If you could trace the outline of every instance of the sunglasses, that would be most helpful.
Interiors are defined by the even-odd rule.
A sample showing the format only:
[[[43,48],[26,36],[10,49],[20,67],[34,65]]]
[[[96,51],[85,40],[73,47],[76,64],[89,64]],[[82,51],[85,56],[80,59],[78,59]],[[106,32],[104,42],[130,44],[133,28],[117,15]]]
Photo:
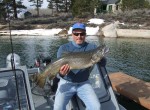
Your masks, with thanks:
[[[72,33],[76,36],[80,36],[78,35],[82,36],[85,36],[87,34],[84,32],[82,33]]]

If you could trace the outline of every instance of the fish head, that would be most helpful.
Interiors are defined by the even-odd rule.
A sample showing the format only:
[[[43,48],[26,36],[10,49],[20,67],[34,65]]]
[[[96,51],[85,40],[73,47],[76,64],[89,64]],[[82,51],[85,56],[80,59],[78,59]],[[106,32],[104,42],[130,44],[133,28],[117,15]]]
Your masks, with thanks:
[[[109,52],[109,48],[105,46],[106,47],[102,48],[102,55],[104,56]]]
[[[105,55],[105,54],[109,52],[109,48],[105,46],[101,46],[100,48],[99,46],[93,54],[91,60],[94,64],[100,61]]]

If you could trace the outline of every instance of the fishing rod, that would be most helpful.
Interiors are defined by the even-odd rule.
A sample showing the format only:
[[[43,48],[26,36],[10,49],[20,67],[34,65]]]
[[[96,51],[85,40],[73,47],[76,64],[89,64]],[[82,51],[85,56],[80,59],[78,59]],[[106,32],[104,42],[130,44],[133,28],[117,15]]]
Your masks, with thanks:
[[[9,9],[9,5],[7,2],[7,17],[8,21],[7,19],[8,23],[8,27],[9,31],[10,35],[9,33],[10,38],[11,52],[12,53],[11,58],[11,66],[15,76],[15,82],[17,90],[16,92],[17,92],[18,105],[19,109],[20,110],[21,110],[21,104],[19,100],[19,87],[17,78],[17,74],[15,70],[15,66],[14,57],[14,52],[12,39],[11,30],[11,24],[10,21],[11,23],[10,18],[9,14],[10,16]]]
[[[12,55],[11,56],[11,61],[10,59],[11,63],[11,67],[14,74],[16,87],[16,92],[18,103],[18,109],[21,110],[22,110],[21,104],[22,106],[20,99],[21,101],[20,97],[19,93],[20,95],[19,90],[19,80],[20,80],[22,79],[17,80],[19,79],[17,78],[21,78],[17,76],[16,69],[15,58],[14,54],[15,56],[14,52],[13,43],[11,31],[11,24],[9,9],[10,4],[7,2],[7,14],[8,24],[9,26],[8,27],[10,34],[9,33],[10,39],[11,51]],[[23,77],[25,91],[27,95],[26,99],[27,97],[28,108],[26,109],[31,110],[32,110],[31,107],[30,100],[29,99],[29,95],[27,89],[27,85],[24,72],[22,72],[23,76],[20,76]]]

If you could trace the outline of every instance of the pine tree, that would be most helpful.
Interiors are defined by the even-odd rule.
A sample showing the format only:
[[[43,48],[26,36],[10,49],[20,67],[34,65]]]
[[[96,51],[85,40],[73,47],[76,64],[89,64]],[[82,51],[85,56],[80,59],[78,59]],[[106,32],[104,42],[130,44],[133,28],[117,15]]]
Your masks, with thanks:
[[[123,11],[128,10],[138,9],[149,8],[150,4],[147,0],[122,0],[122,4],[121,7]]]
[[[39,9],[42,5],[43,4],[43,0],[30,0],[28,1],[33,3],[34,4],[31,6],[35,6],[37,11],[37,16],[39,16]]]
[[[68,12],[70,5],[71,1],[69,0],[47,0],[49,3],[48,8],[50,8],[51,10],[52,7],[56,9],[57,13],[59,11],[63,12],[62,11]]]
[[[73,13],[73,16],[78,16],[82,15],[86,12],[91,14],[92,16],[94,13],[94,9],[99,6],[97,5],[101,2],[98,0],[81,0],[83,1],[79,0],[71,0],[71,5],[70,5],[72,13]]]
[[[9,15],[13,15],[13,18],[19,18],[17,16],[18,12],[19,14],[21,9],[25,9],[27,8],[23,5],[22,4],[22,0],[16,2],[16,0],[0,0],[0,10],[1,8],[0,18],[6,19],[8,16],[7,16],[9,12]]]

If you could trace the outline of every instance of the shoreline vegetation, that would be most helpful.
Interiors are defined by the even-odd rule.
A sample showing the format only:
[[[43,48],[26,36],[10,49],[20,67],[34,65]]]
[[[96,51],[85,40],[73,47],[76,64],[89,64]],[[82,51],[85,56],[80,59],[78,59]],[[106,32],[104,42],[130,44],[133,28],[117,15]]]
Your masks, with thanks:
[[[93,16],[87,15],[89,14],[83,16],[79,18],[73,18],[71,14],[69,13],[62,13],[56,14],[53,16],[34,17],[30,18],[13,20],[10,21],[10,26],[11,30],[19,31],[24,30],[40,30],[44,29],[45,30],[59,29],[61,30],[57,31],[59,33],[54,33],[54,35],[58,35],[63,37],[67,37],[69,35],[68,31],[70,30],[70,27],[73,23],[78,22],[82,22],[86,24],[88,28],[89,27],[97,29],[96,28],[98,27],[99,29],[97,33],[94,34],[96,35],[106,37],[123,37],[146,38],[150,38],[150,10],[145,10],[147,9],[143,10],[136,10],[123,12],[119,12],[114,14],[110,13],[100,14]],[[7,22],[0,22],[0,36],[6,36],[10,34],[9,31],[9,27]],[[100,24],[88,23],[90,19],[103,19],[104,21],[105,22]],[[21,33],[19,36],[22,35]]]

